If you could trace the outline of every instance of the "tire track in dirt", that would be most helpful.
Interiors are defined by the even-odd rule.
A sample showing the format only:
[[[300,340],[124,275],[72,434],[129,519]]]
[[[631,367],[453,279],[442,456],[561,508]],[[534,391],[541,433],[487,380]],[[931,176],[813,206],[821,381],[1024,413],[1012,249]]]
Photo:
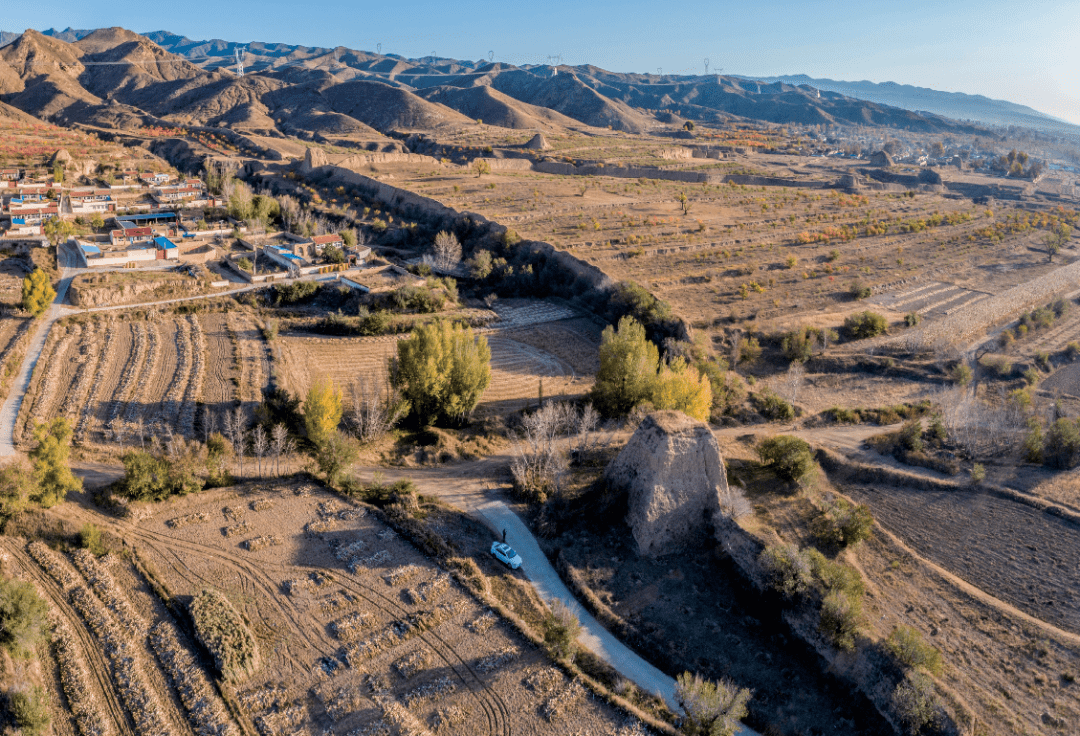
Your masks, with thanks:
[[[460,681],[469,688],[471,694],[484,711],[493,735],[501,733],[505,736],[510,736],[510,713],[505,703],[494,689],[490,688],[468,663],[462,658],[455,648],[436,633],[435,628],[420,633],[416,637],[427,644],[455,673]],[[338,583],[358,594],[377,609],[399,619],[407,613],[406,609],[399,603],[365,582],[358,576],[354,575],[350,578],[337,578]],[[452,660],[455,660],[470,674],[476,685],[471,685],[454,664]],[[375,596],[386,603],[380,604],[370,596]],[[483,700],[486,695],[490,702]],[[310,568],[311,572],[319,568]],[[502,722],[500,730],[500,715]]]
[[[301,622],[304,616],[290,601],[285,604],[279,594],[278,585],[266,572],[240,557],[217,548],[181,540],[159,533],[139,528],[129,523],[116,521],[91,514],[80,509],[70,508],[59,514],[77,522],[92,521],[100,526],[111,527],[124,539],[143,541],[161,555],[160,546],[188,551],[217,561],[238,569],[263,591],[280,614],[295,630],[296,635],[305,640],[309,647],[316,651],[324,647],[333,648],[333,643],[323,632],[315,640]]]
[[[119,733],[123,736],[136,736],[133,723],[129,722],[126,712],[120,704],[109,677],[109,665],[78,613],[71,608],[58,584],[27,555],[20,544],[13,538],[1,537],[0,546],[19,563],[21,567],[47,597],[54,610],[67,622],[83,651],[90,675],[98,685],[103,703]]]

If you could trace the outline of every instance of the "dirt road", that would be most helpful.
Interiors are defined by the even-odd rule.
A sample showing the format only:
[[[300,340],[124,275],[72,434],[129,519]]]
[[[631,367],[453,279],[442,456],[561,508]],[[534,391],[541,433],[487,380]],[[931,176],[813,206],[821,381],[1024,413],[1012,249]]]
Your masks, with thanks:
[[[56,290],[57,294],[52,305],[40,320],[6,401],[0,409],[0,457],[13,457],[16,453],[14,442],[14,428],[22,402],[29,385],[33,372],[52,326],[64,313],[63,303],[72,280],[78,271],[72,268],[71,264],[73,260],[65,244],[58,249],[58,257],[61,277]]]

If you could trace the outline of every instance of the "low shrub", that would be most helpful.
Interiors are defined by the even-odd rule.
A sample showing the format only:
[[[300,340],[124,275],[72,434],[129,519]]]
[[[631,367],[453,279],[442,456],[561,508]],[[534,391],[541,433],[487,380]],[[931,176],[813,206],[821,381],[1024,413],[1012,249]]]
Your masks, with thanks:
[[[1074,420],[1062,417],[1057,419],[1050,427],[1046,434],[1045,442],[1043,444],[1043,456],[1045,464],[1060,469],[1070,469],[1076,466],[1080,460],[1080,420]]]
[[[49,699],[47,691],[38,685],[26,690],[11,693],[10,700],[11,713],[25,736],[35,736],[46,733],[50,722],[49,705]]]
[[[959,363],[951,370],[951,378],[957,385],[966,386],[970,383],[973,377],[972,369],[966,363]]]
[[[859,632],[862,609],[861,599],[838,592],[832,592],[825,596],[820,610],[819,631],[827,636],[836,648],[847,651],[853,649]]]
[[[790,421],[796,417],[796,412],[794,407],[770,389],[766,388],[761,391],[750,394],[751,402],[756,410],[768,419],[774,421]]]
[[[888,323],[885,317],[869,310],[846,317],[843,327],[845,332],[850,339],[862,339],[874,337],[885,333],[888,328]]]
[[[910,327],[914,327],[921,323],[922,319],[921,315],[917,312],[910,312],[905,315],[904,320],[906,326]]]
[[[826,507],[811,523],[811,530],[815,537],[824,545],[841,548],[849,547],[867,539],[872,535],[874,520],[868,506],[853,504],[843,499],[838,499]]]
[[[849,295],[855,300],[863,300],[869,298],[872,294],[872,288],[859,281],[856,281],[849,285]]]
[[[917,670],[924,670],[933,674],[940,673],[942,665],[940,650],[925,642],[921,634],[918,630],[908,626],[897,626],[891,633],[886,641],[886,646],[896,659],[906,667]]]
[[[940,706],[932,679],[923,672],[909,672],[902,682],[898,684],[893,694],[893,706],[898,717],[912,736],[919,733],[937,719]]]
[[[315,281],[297,281],[287,284],[275,284],[273,287],[273,299],[275,305],[288,304],[294,304],[309,299],[315,295],[318,290],[319,286]]]
[[[44,634],[49,609],[47,603],[40,596],[32,583],[10,578],[0,580],[0,643],[16,654],[23,654],[32,651]]]
[[[800,482],[808,476],[813,468],[814,462],[809,444],[800,438],[784,435],[778,435],[764,440],[757,446],[757,452],[763,465],[771,470],[782,480],[793,482]]]
[[[105,554],[106,550],[104,544],[102,530],[92,523],[87,523],[82,528],[79,535],[81,547],[88,550],[96,556],[101,556]]]
[[[767,575],[772,589],[788,598],[792,598],[806,594],[813,587],[814,581],[811,565],[799,548],[793,544],[781,544],[768,547],[759,555],[758,562]]]

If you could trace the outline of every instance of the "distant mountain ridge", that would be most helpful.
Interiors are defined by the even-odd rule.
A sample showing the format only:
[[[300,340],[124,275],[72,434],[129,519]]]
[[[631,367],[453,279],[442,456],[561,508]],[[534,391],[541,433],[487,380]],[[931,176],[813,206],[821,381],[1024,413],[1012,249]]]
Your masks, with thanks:
[[[924,111],[958,120],[973,120],[987,125],[1004,126],[1014,125],[1059,133],[1080,134],[1080,126],[1038,111],[1028,106],[978,95],[956,92],[945,92],[928,88],[889,82],[878,83],[867,81],[840,81],[824,78],[814,78],[804,74],[763,77],[744,77],[745,79],[773,83],[779,82],[797,85],[808,85],[826,91],[835,92],[857,99],[875,102],[914,111]]]
[[[138,34],[120,27],[89,31],[69,29],[42,33],[30,29],[0,50],[0,101],[43,120],[63,124],[80,123],[113,128],[172,125],[227,127],[263,135],[288,135],[328,140],[345,138],[379,147],[389,144],[383,136],[484,123],[507,128],[546,131],[583,127],[606,128],[633,133],[676,130],[686,120],[719,124],[737,119],[783,124],[828,124],[876,126],[930,133],[985,133],[977,126],[802,85],[757,82],[723,75],[687,76],[618,73],[591,66],[516,66],[484,60],[472,61],[430,57],[411,59],[339,47],[335,49],[257,42],[243,44],[220,39],[198,41],[166,31]],[[244,48],[244,76],[235,73],[235,51]]]

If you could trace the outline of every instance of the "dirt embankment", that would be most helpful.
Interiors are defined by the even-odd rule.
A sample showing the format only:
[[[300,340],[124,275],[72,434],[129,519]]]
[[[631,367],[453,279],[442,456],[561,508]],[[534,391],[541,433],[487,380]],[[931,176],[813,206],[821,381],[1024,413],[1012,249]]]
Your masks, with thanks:
[[[159,300],[197,295],[204,292],[199,283],[190,280],[186,282],[179,279],[166,279],[103,284],[73,283],[69,291],[71,303],[75,306],[83,308],[92,308],[135,303],[140,301]]]

